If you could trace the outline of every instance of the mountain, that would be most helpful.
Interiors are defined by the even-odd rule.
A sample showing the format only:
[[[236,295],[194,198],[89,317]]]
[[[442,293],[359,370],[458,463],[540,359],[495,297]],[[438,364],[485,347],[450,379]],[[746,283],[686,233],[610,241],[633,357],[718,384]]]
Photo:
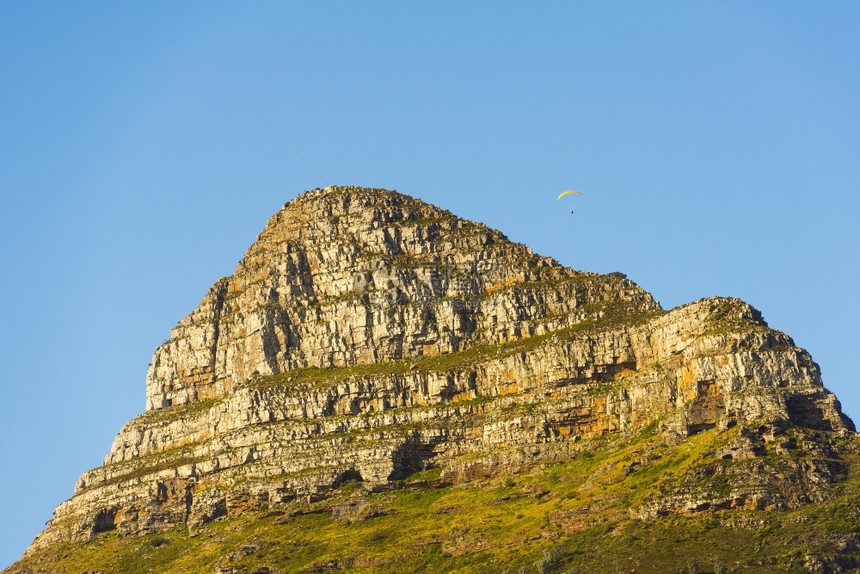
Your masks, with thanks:
[[[735,298],[708,298],[668,311],[621,273],[602,275],[569,269],[489,228],[394,191],[331,186],[300,195],[273,216],[230,276],[219,280],[156,350],[146,378],[146,412],[123,426],[102,466],[87,472],[11,572],[214,572],[220,574],[328,571],[594,572],[737,571],[837,572],[860,567],[860,441],[835,396],[823,386],[817,364],[785,334],[769,328],[757,310]]]

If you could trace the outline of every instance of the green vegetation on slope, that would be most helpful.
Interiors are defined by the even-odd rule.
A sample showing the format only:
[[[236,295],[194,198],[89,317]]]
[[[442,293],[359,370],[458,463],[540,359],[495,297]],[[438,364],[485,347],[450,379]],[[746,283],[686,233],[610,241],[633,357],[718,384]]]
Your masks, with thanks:
[[[317,572],[335,570],[355,572],[597,572],[665,573],[670,572],[807,572],[819,562],[851,568],[860,566],[858,530],[860,501],[860,439],[852,438],[838,448],[851,471],[844,481],[832,486],[830,500],[792,510],[724,510],[644,518],[632,511],[654,496],[694,488],[701,470],[716,467],[714,449],[736,438],[737,430],[703,432],[676,446],[667,445],[653,424],[636,437],[614,441],[596,440],[584,443],[581,455],[567,462],[537,466],[518,475],[486,478],[463,485],[450,485],[437,468],[423,471],[398,482],[394,489],[370,492],[361,483],[347,482],[321,502],[296,501],[261,513],[247,513],[209,523],[191,534],[185,528],[139,537],[120,538],[108,531],[85,543],[59,545],[15,565],[6,572],[37,572],[40,564],[49,564],[51,573],[210,573],[219,568],[234,568],[236,573],[251,573],[266,565],[273,572]],[[725,465],[744,465],[751,461],[721,461]],[[832,441],[832,437],[818,433],[819,440]],[[761,464],[770,454],[751,462]]]

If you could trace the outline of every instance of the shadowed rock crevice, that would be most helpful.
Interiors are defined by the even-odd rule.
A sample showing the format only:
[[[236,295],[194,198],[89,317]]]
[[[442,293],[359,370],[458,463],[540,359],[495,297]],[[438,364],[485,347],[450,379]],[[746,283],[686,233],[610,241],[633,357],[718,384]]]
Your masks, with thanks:
[[[116,521],[116,509],[109,508],[100,510],[94,517],[91,531],[93,535],[109,531],[116,529],[115,519]]]
[[[364,482],[362,475],[354,469],[349,469],[339,474],[332,484],[332,488],[338,488],[344,484],[351,482],[355,482],[359,483]]]
[[[229,281],[222,278],[212,287],[211,291],[213,296],[212,307],[212,330],[211,341],[209,351],[209,377],[208,384],[213,387],[216,379],[217,365],[217,353],[219,345],[220,329],[221,318],[225,304],[225,298],[229,288]],[[195,388],[191,394],[190,399],[193,401],[200,399]]]
[[[394,448],[391,455],[391,459],[393,468],[387,479],[390,481],[401,480],[417,472],[426,470],[427,466],[427,461],[433,457],[436,452],[435,447],[441,440],[433,442],[427,441],[423,441],[421,436],[416,433]]]

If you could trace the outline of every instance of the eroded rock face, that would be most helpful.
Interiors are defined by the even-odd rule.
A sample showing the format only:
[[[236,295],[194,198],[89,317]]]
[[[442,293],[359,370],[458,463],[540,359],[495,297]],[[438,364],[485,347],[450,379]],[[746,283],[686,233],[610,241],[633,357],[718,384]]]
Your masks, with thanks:
[[[618,282],[611,287],[597,275],[571,271],[490,229],[401,194],[356,188],[330,188],[307,193],[284,206],[270,221],[230,277],[217,281],[197,308],[172,330],[170,340],[157,349],[147,377],[147,411],[225,395],[231,388],[257,374],[268,375],[303,367],[339,367],[456,352],[478,344],[494,344],[570,326],[589,317],[587,311],[576,312],[589,304],[606,300],[627,301],[632,310],[645,311],[659,308],[649,295],[631,282]]]
[[[673,442],[709,429],[753,428],[719,453],[725,459],[755,458],[763,441],[775,441],[786,428],[799,427],[834,433],[854,432],[834,396],[822,386],[818,365],[784,333],[769,329],[755,309],[736,299],[712,298],[664,312],[648,293],[619,274],[606,276],[569,270],[490,229],[395,192],[350,187],[310,191],[284,206],[270,221],[231,276],[215,283],[198,307],[171,331],[171,339],[157,349],[147,377],[147,412],[122,427],[103,465],[82,475],[73,497],[58,507],[51,523],[30,548],[114,529],[125,535],[153,532],[182,524],[190,526],[303,497],[319,497],[345,480],[361,480],[370,488],[382,488],[425,467],[442,467],[442,479],[454,482],[517,470],[536,462],[575,457],[586,439],[628,435],[654,423]],[[761,482],[737,480],[737,489],[719,499],[689,490],[639,509],[643,515],[751,500],[796,504],[775,487],[762,493]],[[825,481],[839,472],[815,465],[796,471]]]

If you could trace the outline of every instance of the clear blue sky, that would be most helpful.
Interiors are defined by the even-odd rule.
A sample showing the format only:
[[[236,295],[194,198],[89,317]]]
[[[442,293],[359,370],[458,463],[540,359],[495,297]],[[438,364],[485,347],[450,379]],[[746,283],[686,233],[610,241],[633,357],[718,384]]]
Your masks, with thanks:
[[[259,113],[330,183],[394,188],[496,228],[575,269],[625,272],[668,308],[710,295],[738,296],[759,308],[771,326],[787,332],[821,364],[825,383],[855,420],[860,419],[857,368],[860,145],[858,2],[279,2],[63,2],[4,0],[0,5],[0,156],[2,279],[0,479],[0,567],[15,561],[84,471],[100,464],[121,425],[144,410],[145,373],[153,351],[218,278],[229,274],[266,221],[284,202],[323,183],[259,120]],[[502,217],[497,216],[599,115],[596,123]],[[584,191],[573,217],[554,197],[569,187]]]

